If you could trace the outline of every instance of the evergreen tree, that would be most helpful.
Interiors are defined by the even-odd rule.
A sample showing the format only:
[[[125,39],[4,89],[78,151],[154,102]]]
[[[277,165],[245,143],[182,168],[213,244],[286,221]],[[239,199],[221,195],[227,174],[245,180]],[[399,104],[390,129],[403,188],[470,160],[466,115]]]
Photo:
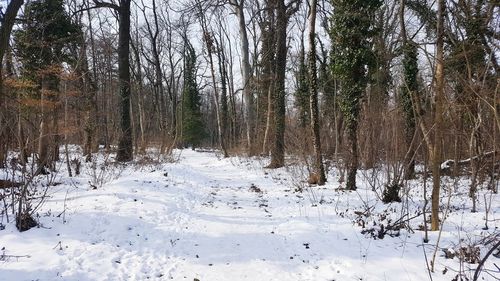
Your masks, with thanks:
[[[337,77],[340,83],[339,100],[340,104],[340,108],[344,116],[345,127],[347,136],[347,141],[349,149],[347,164],[348,173],[347,177],[346,188],[350,190],[356,190],[356,175],[358,163],[357,138],[357,133],[361,99],[365,91],[367,84],[367,78],[366,67],[373,59],[370,39],[374,33],[372,26],[374,18],[375,12],[381,5],[381,0],[331,0],[334,12],[331,18],[332,24],[330,31],[330,35],[332,40],[333,70]]]
[[[182,140],[184,145],[190,145],[194,148],[200,144],[205,135],[200,108],[201,104],[201,99],[196,80],[196,56],[195,51],[190,42],[186,38],[185,42],[184,61],[184,72],[182,108]]]
[[[69,44],[81,35],[81,29],[71,21],[69,16],[64,7],[63,0],[38,0],[27,3],[24,15],[25,20],[21,29],[15,33],[15,39],[17,50],[17,54],[22,64],[22,75],[36,83],[39,87],[37,94],[40,100],[41,119],[39,143],[38,148],[39,168],[38,172],[45,172],[44,166],[49,166],[53,161],[58,159],[58,149],[57,120],[57,104],[59,93],[59,82],[63,62],[71,62],[72,57],[69,51]]]
[[[24,14],[25,20],[21,29],[15,32],[15,37],[17,52],[23,66],[23,75],[39,82],[42,77],[38,72],[54,66],[60,66],[64,62],[70,62],[72,57],[69,51],[69,44],[81,35],[81,29],[75,24],[71,20],[63,5],[63,0],[36,0],[28,3]]]

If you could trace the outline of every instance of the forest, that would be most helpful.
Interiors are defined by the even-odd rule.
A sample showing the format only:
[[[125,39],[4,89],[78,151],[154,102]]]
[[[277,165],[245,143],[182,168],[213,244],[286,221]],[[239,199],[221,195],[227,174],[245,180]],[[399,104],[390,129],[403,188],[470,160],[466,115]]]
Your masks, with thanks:
[[[34,0],[9,0],[0,5],[0,202],[0,280],[280,280],[500,280],[500,198],[498,194],[500,171],[500,2],[496,0]],[[407,266],[386,265],[401,260],[409,244]],[[149,237],[152,244],[131,240],[130,236]],[[44,265],[43,254],[52,253]]]

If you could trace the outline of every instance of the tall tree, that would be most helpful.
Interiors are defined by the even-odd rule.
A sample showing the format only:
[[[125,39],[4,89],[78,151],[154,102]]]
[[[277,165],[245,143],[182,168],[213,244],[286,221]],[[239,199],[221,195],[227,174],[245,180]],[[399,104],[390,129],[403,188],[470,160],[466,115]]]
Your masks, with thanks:
[[[222,19],[222,15],[218,20],[218,39],[214,38],[214,42],[216,46],[220,80],[221,80],[220,95],[220,112],[221,126],[222,130],[221,134],[227,147],[231,147],[230,146],[228,135],[229,130],[229,118],[228,95],[228,89],[230,89],[230,83],[229,74],[228,74],[231,70],[228,71],[228,59],[226,53],[226,46],[231,45],[226,43],[224,36],[228,34],[227,33],[223,26]]]
[[[417,79],[418,75],[418,52],[416,43],[408,38],[404,19],[406,0],[401,0],[399,13],[402,44],[403,56],[402,60],[404,72],[404,84],[401,89],[401,103],[405,121],[404,132],[405,141],[408,148],[408,152],[405,157],[404,162],[405,167],[404,176],[407,179],[413,178],[415,167],[415,150],[414,139],[416,131],[416,125],[413,98],[418,98],[418,83]]]
[[[298,67],[295,74],[296,78],[296,82],[295,97],[294,95],[295,101],[294,105],[298,110],[298,118],[299,126],[303,128],[307,127],[310,119],[309,100],[308,69],[306,62],[305,46],[304,41],[304,30],[301,30],[300,43],[300,48],[298,58]]]
[[[340,83],[340,89],[339,96],[340,108],[344,116],[344,120],[347,137],[347,144],[349,149],[347,163],[347,176],[346,189],[351,190],[356,190],[356,176],[358,165],[358,146],[357,133],[361,99],[366,89],[367,83],[366,67],[373,59],[370,39],[375,32],[372,26],[375,12],[381,5],[381,0],[330,0],[334,10],[331,20],[332,24],[330,35],[332,40],[333,56],[333,70],[337,77]]]
[[[218,89],[216,79],[215,66],[213,57],[213,53],[217,52],[215,39],[212,33],[208,28],[208,24],[205,15],[205,11],[203,10],[200,2],[197,2],[198,9],[199,13],[200,22],[203,34],[203,40],[206,46],[206,47],[213,86],[213,94],[216,113],[217,129],[219,144],[225,158],[229,156],[226,148],[224,136],[223,132],[226,128],[222,128],[222,121]]]
[[[90,44],[92,63],[92,73],[90,70],[89,61],[87,55],[88,44],[85,39],[85,36],[81,36],[80,40],[75,44],[74,49],[78,50],[78,62],[76,66],[76,70],[80,79],[80,84],[85,92],[86,96],[85,105],[84,107],[86,112],[84,130],[85,134],[84,147],[84,154],[86,157],[86,162],[90,162],[92,159],[92,152],[96,152],[97,148],[97,114],[98,110],[97,105],[97,95],[98,87],[95,60],[95,55],[94,32],[92,28],[91,15],[90,10],[87,10],[87,17],[89,21],[88,32],[90,40]],[[77,17],[78,24],[81,25],[83,14]]]
[[[185,146],[190,145],[193,149],[200,144],[205,135],[202,120],[201,112],[200,108],[201,104],[201,99],[196,78],[196,54],[194,49],[190,42],[185,37],[184,56],[184,73],[182,97],[182,141]]]
[[[444,26],[445,0],[438,0],[438,8],[436,32],[437,39],[436,44],[436,57],[434,78],[435,82],[434,111],[434,126],[433,130],[434,136],[433,145],[430,151],[430,157],[432,168],[432,175],[433,183],[431,203],[431,230],[435,231],[439,229],[439,206],[440,184],[441,164],[443,156],[442,155],[442,139],[443,121],[444,91]]]
[[[46,166],[50,166],[53,161],[58,160],[58,140],[57,119],[60,76],[62,72],[62,62],[70,62],[71,58],[68,51],[71,42],[81,36],[81,31],[78,26],[72,23],[67,12],[64,8],[62,0],[41,0],[30,2],[26,7],[24,24],[22,29],[16,32],[16,40],[18,55],[23,66],[23,76],[35,82],[39,87],[41,116],[40,131],[38,146],[38,159],[39,165],[38,172],[44,172]]]
[[[3,86],[3,59],[6,52],[9,47],[9,43],[10,37],[15,21],[16,16],[19,10],[23,4],[25,0],[13,0],[9,2],[9,3],[4,13],[0,17],[0,83],[0,111],[3,113],[0,113],[0,138],[5,140],[7,138],[5,130],[5,112],[3,108],[3,101],[4,97]],[[3,141],[0,145],[0,168],[4,166],[7,150],[7,142]]]
[[[278,168],[284,166],[285,146],[285,140],[284,136],[285,130],[286,99],[285,92],[286,65],[287,51],[287,28],[290,17],[299,9],[300,0],[296,0],[292,1],[286,5],[284,0],[276,0],[276,44],[274,76],[274,87],[273,96],[271,101],[274,105],[274,128],[273,145],[271,148],[271,163],[267,166],[270,168]]]
[[[118,150],[116,158],[117,161],[124,162],[131,161],[133,158],[133,145],[130,106],[131,89],[130,68],[130,28],[130,17],[131,13],[130,8],[131,0],[120,0],[118,5],[113,3],[94,0],[95,6],[99,8],[109,8],[118,13],[119,32],[118,47],[118,70],[120,93],[120,102],[121,112],[120,125],[121,133],[118,145]]]
[[[235,13],[238,19],[238,23],[241,49],[241,62],[242,66],[241,69],[243,84],[244,110],[244,118],[246,129],[246,136],[247,150],[250,156],[255,153],[252,140],[254,128],[253,122],[255,122],[254,111],[254,98],[251,89],[251,77],[252,73],[249,55],[249,43],[245,15],[245,0],[229,0],[230,5],[234,8]]]
[[[317,5],[318,5],[317,0],[310,0],[309,27],[309,52],[308,56],[309,64],[309,84],[310,106],[311,126],[313,138],[313,143],[315,160],[314,165],[314,175],[311,177],[309,182],[314,182],[320,185],[324,185],[326,181],[325,171],[323,163],[320,134],[319,129],[319,122],[318,97],[318,84],[316,60],[316,48],[315,39],[316,35],[315,30],[316,23]]]
[[[259,86],[259,93],[258,100],[259,108],[262,108],[258,124],[265,123],[264,128],[262,146],[262,154],[267,155],[269,151],[268,145],[271,132],[271,125],[274,114],[273,94],[274,92],[274,80],[275,82],[273,71],[276,59],[276,31],[275,0],[266,0],[266,8],[264,14],[259,23],[259,26],[261,34],[261,45],[259,57],[260,57],[258,74]]]
[[[158,9],[156,0],[151,1],[152,6],[151,9],[153,19],[151,23],[146,10],[146,6],[142,0],[142,6],[144,7],[142,11],[145,20],[147,33],[151,48],[149,53],[152,57],[152,59],[147,58],[154,68],[154,75],[153,90],[155,96],[159,102],[158,108],[160,117],[159,124],[160,131],[162,132],[161,141],[161,146],[160,151],[163,153],[166,147],[166,139],[168,131],[167,127],[169,122],[167,116],[167,107],[163,82],[163,73],[161,57],[162,53],[161,42],[161,32],[159,16],[159,9],[161,10],[161,5]]]

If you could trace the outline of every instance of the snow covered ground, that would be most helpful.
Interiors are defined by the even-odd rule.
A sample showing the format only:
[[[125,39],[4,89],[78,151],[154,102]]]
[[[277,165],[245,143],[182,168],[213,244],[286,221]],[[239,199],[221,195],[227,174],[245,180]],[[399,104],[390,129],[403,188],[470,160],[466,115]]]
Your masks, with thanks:
[[[419,216],[408,223],[414,231],[402,230],[375,240],[369,232],[362,233],[363,227],[373,230],[376,237],[381,224],[387,225],[399,218],[404,206],[410,217],[417,215],[422,203],[422,180],[408,183],[411,190],[406,206],[400,203],[385,205],[378,200],[365,173],[359,173],[360,188],[355,192],[339,191],[338,175],[331,171],[327,186],[306,188],[301,194],[293,190],[301,184],[297,169],[289,168],[266,170],[262,161],[243,158],[219,159],[216,153],[182,150],[178,161],[173,163],[137,165],[110,168],[108,181],[94,190],[89,183],[96,179],[87,165],[82,168],[82,174],[72,178],[62,174],[57,180],[62,183],[49,189],[50,197],[38,213],[41,227],[20,233],[11,221],[0,234],[0,280],[279,280],[430,280],[425,259],[431,260],[438,232],[430,233],[430,243],[422,244],[423,232],[418,230],[423,218]],[[483,194],[490,194],[485,190],[481,191],[477,213],[471,214],[465,180],[453,196],[439,247],[457,249],[463,245],[484,243],[482,238],[500,230],[500,195],[492,195],[488,230],[482,230],[485,216]],[[471,279],[477,264],[460,263],[458,258],[446,259],[439,249],[432,280],[452,280],[461,269]],[[491,255],[479,280],[497,280],[500,276],[500,259]],[[443,190],[442,205],[447,206],[448,193]],[[481,258],[488,249],[482,245]],[[451,179],[444,183],[452,188]]]

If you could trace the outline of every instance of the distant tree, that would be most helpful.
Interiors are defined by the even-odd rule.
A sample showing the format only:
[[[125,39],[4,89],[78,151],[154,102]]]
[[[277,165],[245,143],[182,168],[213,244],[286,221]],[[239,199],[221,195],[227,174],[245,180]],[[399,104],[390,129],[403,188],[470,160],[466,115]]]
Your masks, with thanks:
[[[196,54],[194,49],[190,42],[185,38],[184,62],[184,79],[182,95],[182,141],[184,145],[191,145],[193,148],[199,145],[205,136],[205,131],[203,125],[200,106],[201,106],[201,99],[196,79]]]
[[[161,144],[160,151],[163,153],[166,147],[168,132],[169,119],[167,115],[167,105],[164,84],[163,82],[164,78],[161,57],[163,52],[162,39],[162,29],[160,26],[161,6],[157,8],[157,1],[152,0],[151,5],[152,19],[149,19],[146,6],[143,1],[141,1],[143,6],[142,11],[146,25],[147,35],[150,47],[150,50],[144,54],[146,59],[152,66],[154,68],[153,88],[155,99],[158,100],[159,122],[159,127],[161,134]]]
[[[347,160],[347,176],[346,189],[352,190],[356,190],[356,174],[358,166],[358,142],[357,138],[359,111],[360,113],[361,100],[366,89],[367,83],[367,78],[366,67],[373,59],[373,57],[370,39],[374,33],[372,25],[376,10],[381,6],[381,0],[331,0],[334,12],[331,18],[332,24],[330,31],[330,35],[332,42],[333,54],[333,70],[339,80],[340,86],[339,98],[340,108],[344,116],[345,131],[347,135],[347,142],[349,150]]]
[[[204,10],[200,2],[197,0],[197,4],[199,11],[198,15],[203,34],[203,40],[205,44],[207,56],[207,60],[210,69],[213,87],[213,97],[215,108],[217,128],[217,134],[220,148],[225,158],[229,156],[227,151],[225,142],[224,133],[225,128],[223,126],[222,115],[219,96],[220,96],[219,90],[217,86],[215,65],[214,60],[214,53],[218,53],[218,44],[216,38],[214,38],[213,33],[208,26],[207,20],[205,16],[206,10]]]
[[[297,107],[298,111],[299,126],[302,128],[306,127],[309,121],[310,112],[309,107],[309,94],[308,75],[308,71],[305,57],[304,36],[302,31],[301,37],[301,41],[298,60],[298,68],[295,75],[296,82],[295,97],[295,106]]]

